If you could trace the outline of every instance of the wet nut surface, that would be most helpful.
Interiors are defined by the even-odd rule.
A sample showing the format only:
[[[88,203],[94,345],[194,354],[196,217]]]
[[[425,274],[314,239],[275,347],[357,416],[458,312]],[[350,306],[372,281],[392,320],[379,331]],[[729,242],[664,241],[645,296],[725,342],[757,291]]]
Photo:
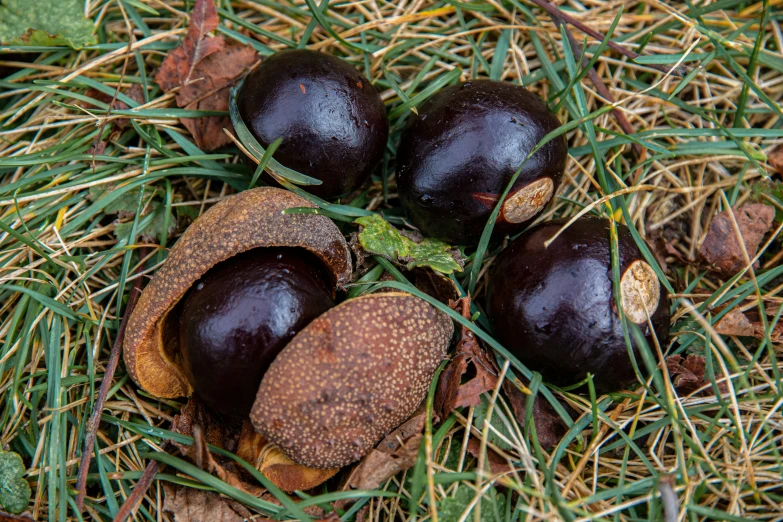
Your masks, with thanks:
[[[301,248],[257,248],[232,257],[216,265],[188,290],[180,305],[179,336],[184,372],[196,395],[206,404],[221,414],[243,417],[249,413],[262,377],[273,360],[297,332],[322,313],[334,306],[333,289],[324,265],[312,254]]]
[[[314,51],[301,49],[280,51],[265,60],[245,81],[238,99],[238,106],[242,119],[259,143],[265,147],[278,138],[284,139],[273,156],[283,165],[321,180],[323,184],[308,187],[308,191],[323,198],[333,198],[345,195],[364,183],[381,159],[388,139],[389,128],[384,105],[375,87],[351,65],[337,57]]]
[[[545,135],[559,127],[558,119],[537,96],[520,86],[508,83],[485,80],[476,80],[442,89],[424,104],[403,133],[398,151],[397,184],[401,200],[412,222],[427,235],[458,244],[473,244],[478,242],[485,224],[503,191],[528,154]],[[539,214],[551,199],[562,178],[567,157],[566,139],[561,136],[547,143],[527,161],[505,201],[494,230],[498,236],[518,231]]]
[[[251,342],[241,332],[255,330],[263,337],[265,327],[276,352],[283,340],[328,306],[336,288],[350,281],[351,269],[350,253],[343,236],[334,223],[326,217],[312,214],[284,214],[287,208],[314,206],[300,197],[283,189],[264,187],[243,192],[225,199],[208,210],[191,225],[171,250],[167,259],[144,290],[129,320],[124,346],[124,357],[128,371],[133,380],[152,395],[162,398],[188,396],[194,391],[191,379],[211,378],[214,382],[205,384],[203,398],[223,412],[240,411],[244,400],[246,408],[255,396],[251,389],[250,398],[235,397],[229,405],[220,403],[219,383],[252,389],[251,384],[230,383],[228,377],[242,344]],[[210,361],[202,354],[185,362],[180,341],[191,351],[193,339],[211,342],[208,338],[213,335],[238,343],[232,348],[224,346],[226,363],[212,372],[199,366]],[[227,261],[238,279],[230,283],[225,279],[216,283],[238,291],[234,296],[220,295],[219,289],[198,296],[198,291],[192,292],[181,306],[176,306],[193,286],[214,267]],[[240,263],[255,258],[256,252],[231,262],[232,257],[258,249],[261,257],[254,262],[281,270],[298,271],[283,287],[271,288],[270,283],[283,283],[283,276],[247,275],[243,284]],[[298,287],[315,298],[314,304],[297,310],[280,325],[274,324],[279,318],[268,306],[281,304],[289,298],[287,310],[301,308],[303,302],[295,296]],[[302,252],[301,260],[288,259],[288,267],[276,259],[263,259],[265,249],[279,247]],[[252,308],[226,321],[209,322],[209,310],[192,308],[195,304],[211,308],[217,315],[248,305]],[[180,331],[180,317],[184,305],[185,322],[196,320],[215,327],[214,332],[200,332],[196,329]],[[262,346],[254,350],[256,364],[268,364],[267,350]],[[254,316],[251,302],[259,297],[277,299],[262,306]],[[230,331],[243,313],[257,322]],[[294,324],[284,336],[282,326],[286,321]],[[323,276],[313,275],[312,270],[323,270]],[[273,340],[278,325],[281,339]],[[312,277],[326,279],[320,283],[313,281]],[[217,276],[210,273],[206,282]],[[253,296],[253,288],[261,292]],[[317,288],[325,283],[328,288]]]
[[[502,344],[533,370],[538,371],[550,382],[560,385],[572,384],[584,379],[588,372],[593,374],[597,390],[605,392],[619,389],[633,381],[635,376],[625,343],[617,305],[614,300],[610,243],[610,225],[606,219],[586,217],[576,221],[567,228],[546,248],[543,244],[557,234],[568,220],[557,220],[539,224],[515,240],[498,258],[490,276],[486,311]],[[626,318],[640,328],[648,343],[653,347],[653,332],[662,346],[666,345],[669,334],[669,316],[668,295],[651,267],[644,259],[626,226],[618,224],[621,305]]]
[[[279,446],[294,462],[314,468],[331,468],[345,466],[360,459],[379,441],[412,414],[424,398],[435,370],[445,354],[453,331],[452,320],[421,299],[402,293],[381,293],[349,300],[331,309],[304,328],[277,357],[263,378],[251,415],[252,424],[262,435]]]

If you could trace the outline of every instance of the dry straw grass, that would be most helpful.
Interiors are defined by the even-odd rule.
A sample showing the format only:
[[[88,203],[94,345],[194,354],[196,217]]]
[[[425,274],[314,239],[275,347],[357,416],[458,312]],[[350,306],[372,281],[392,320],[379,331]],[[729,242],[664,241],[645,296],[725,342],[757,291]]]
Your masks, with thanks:
[[[232,148],[211,157],[187,147],[171,94],[163,95],[151,80],[164,55],[184,32],[191,2],[151,0],[93,0],[87,5],[104,43],[82,51],[56,50],[43,54],[34,65],[0,53],[0,65],[11,65],[16,72],[0,85],[0,344],[0,442],[23,455],[34,494],[30,509],[37,520],[112,519],[148,463],[147,452],[158,452],[180,402],[156,400],[137,388],[120,368],[115,376],[100,427],[84,512],[74,512],[74,487],[85,431],[123,311],[117,307],[136,279],[149,277],[163,257],[161,247],[116,238],[114,217],[106,217],[101,187],[122,187],[142,209],[156,204],[195,216],[248,181]],[[550,14],[528,0],[456,2],[362,0],[331,3],[325,16],[331,27],[346,40],[375,50],[366,54],[339,42],[314,20],[302,0],[222,0],[222,31],[253,43],[263,55],[299,43],[306,34],[309,47],[342,56],[359,66],[378,85],[394,114],[392,122],[395,138],[407,112],[444,79],[487,77],[522,83],[558,108],[561,121],[573,122],[605,107],[607,91],[646,152],[636,157],[615,113],[605,112],[570,131],[567,178],[543,219],[572,214],[610,194],[618,213],[644,236],[661,233],[685,259],[694,259],[715,212],[752,197],[751,184],[772,172],[764,156],[782,138],[780,101],[783,95],[779,1],[722,1],[689,9],[689,2],[568,0],[556,3],[572,17],[605,35],[616,20],[612,41],[647,58],[641,64],[604,47],[594,66],[599,88],[585,76],[568,93],[570,48]],[[547,453],[539,449],[496,392],[490,398],[492,423],[476,425],[474,408],[460,412],[445,429],[434,426],[434,453],[424,467],[396,476],[379,489],[398,496],[357,495],[370,520],[401,520],[411,516],[411,494],[420,518],[443,519],[489,520],[492,505],[509,508],[500,515],[527,520],[714,520],[783,520],[783,422],[778,343],[718,336],[713,327],[716,306],[775,309],[783,301],[779,238],[763,243],[760,266],[724,282],[695,264],[673,263],[668,279],[675,288],[671,346],[651,347],[649,356],[664,369],[664,355],[694,352],[708,357],[708,393],[679,394],[664,370],[634,391],[597,398],[557,391],[575,424],[564,443]],[[94,162],[87,148],[120,114],[76,107],[73,96],[97,84],[114,89],[146,84],[149,101],[128,114],[150,139],[146,141],[130,126]],[[171,465],[153,484],[132,516],[137,520],[171,520],[162,509],[162,482],[196,483]],[[391,153],[361,205],[374,210],[397,207]],[[496,448],[514,464],[514,473],[492,474],[465,451],[470,436]],[[591,58],[600,42],[567,25]],[[685,77],[656,70],[649,63],[673,65],[679,60],[687,68]],[[137,228],[152,218],[137,214]],[[142,184],[156,190],[140,194]],[[592,210],[607,211],[603,201]]]

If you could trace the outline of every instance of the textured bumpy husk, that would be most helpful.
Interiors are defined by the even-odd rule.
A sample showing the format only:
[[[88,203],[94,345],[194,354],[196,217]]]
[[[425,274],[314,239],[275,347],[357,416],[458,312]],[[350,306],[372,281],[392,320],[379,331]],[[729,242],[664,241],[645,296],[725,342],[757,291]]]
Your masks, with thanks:
[[[243,192],[222,201],[207,211],[190,226],[172,249],[166,261],[143,292],[135,309],[129,320],[124,346],[124,358],[129,374],[136,383],[154,396],[165,398],[188,396],[192,391],[180,369],[176,339],[165,331],[167,315],[193,284],[214,265],[244,251],[260,247],[300,247],[308,250],[324,261],[333,277],[334,286],[341,287],[350,280],[351,270],[350,253],[344,238],[334,223],[324,216],[312,214],[283,214],[284,209],[299,207],[314,207],[311,203],[292,193],[278,188],[263,187]]]
[[[450,319],[423,300],[406,293],[380,293],[349,300],[326,312],[298,333],[274,361],[263,378],[251,415],[252,424],[262,435],[279,446],[294,462],[313,468],[337,468],[359,460],[387,434],[409,418],[424,398],[435,370],[445,355],[454,328]]]

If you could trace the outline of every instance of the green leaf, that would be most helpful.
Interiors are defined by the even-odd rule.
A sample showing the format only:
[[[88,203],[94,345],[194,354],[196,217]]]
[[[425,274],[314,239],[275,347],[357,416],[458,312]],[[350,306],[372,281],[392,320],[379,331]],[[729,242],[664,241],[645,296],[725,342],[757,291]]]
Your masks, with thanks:
[[[31,489],[28,483],[23,477],[25,472],[25,468],[22,459],[17,453],[8,451],[0,451],[0,506],[8,512],[16,514],[23,512],[27,507],[31,498]]]
[[[499,448],[508,451],[515,449],[502,439],[513,440],[512,435],[508,429],[505,422],[500,418],[500,406],[495,404],[490,420],[490,424],[492,428],[488,430],[488,435],[487,440]],[[474,413],[473,424],[479,431],[483,432],[489,406],[489,401],[486,394],[481,394],[481,403],[474,408]],[[498,433],[504,437],[499,436]]]
[[[136,237],[141,237],[144,242],[153,242],[161,244],[172,234],[176,225],[176,221],[171,212],[167,209],[165,205],[159,202],[152,202],[149,206],[143,218],[139,220],[136,230]],[[118,240],[129,236],[132,230],[133,220],[115,225],[114,233]],[[135,237],[130,239],[130,243],[135,242]]]
[[[439,272],[449,274],[462,271],[462,266],[454,257],[451,246],[441,241],[434,239],[425,239],[418,243],[405,236],[393,227],[378,214],[360,217],[354,221],[364,227],[359,234],[359,242],[366,251],[378,255],[407,266],[409,269],[417,267],[429,267]]]
[[[106,214],[116,214],[122,217],[135,214],[137,208],[138,198],[138,190],[128,190],[109,202],[104,208],[103,212]],[[119,188],[119,184],[110,184],[108,185],[98,185],[90,187],[89,192],[89,197],[91,201],[97,201],[103,197],[106,197]],[[143,203],[155,195],[155,189],[145,186],[144,188]]]
[[[0,7],[0,43],[7,45],[38,46],[66,46],[77,49],[96,43],[93,22],[84,17],[84,3],[80,0],[6,0]]]
[[[443,520],[473,520],[472,514],[476,506],[470,507],[476,496],[476,491],[465,483],[460,483],[453,495],[441,500],[439,508],[439,517]],[[481,495],[480,516],[480,522],[505,522],[506,500],[504,495],[498,493],[495,488],[491,487]]]

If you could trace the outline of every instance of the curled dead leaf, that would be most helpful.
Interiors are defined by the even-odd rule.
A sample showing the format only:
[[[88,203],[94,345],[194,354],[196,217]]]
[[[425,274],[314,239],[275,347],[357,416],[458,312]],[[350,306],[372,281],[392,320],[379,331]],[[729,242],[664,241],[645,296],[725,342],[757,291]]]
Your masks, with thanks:
[[[680,355],[672,355],[666,358],[666,364],[673,384],[678,391],[688,394],[692,393],[706,384],[705,375],[706,362],[703,356],[699,355],[688,355],[684,358]]]
[[[181,45],[168,53],[155,77],[156,82],[166,93],[177,88],[176,102],[178,106],[193,110],[206,110],[227,111],[229,107],[229,89],[259,61],[258,53],[251,47],[232,40],[228,41],[221,35],[209,36],[218,26],[219,21],[213,0],[197,0],[192,12],[188,32]],[[182,123],[191,133],[198,147],[205,150],[214,150],[230,141],[223,128],[232,129],[230,118],[226,116],[210,116],[206,117],[181,119]]]
[[[177,485],[163,484],[164,498],[163,511],[171,514],[175,522],[241,522],[249,519],[254,515],[239,503],[221,496],[213,492],[195,489]],[[270,520],[268,519],[252,518],[257,521]]]
[[[412,467],[415,463],[422,438],[426,415],[425,409],[421,406],[414,415],[407,421],[388,435],[367,455],[353,468],[346,482],[352,489],[371,490],[376,489],[398,473]]]
[[[758,203],[749,203],[736,208],[731,209],[740,234],[738,238],[731,215],[728,210],[721,212],[715,216],[699,251],[700,255],[718,272],[725,276],[732,276],[744,268],[746,264],[743,252],[743,244],[749,258],[753,258],[756,254],[765,234],[770,230],[775,216],[775,209],[770,206]]]
[[[783,143],[773,148],[768,155],[768,162],[775,170],[779,176],[783,176]]]
[[[490,447],[485,447],[485,465],[488,466],[490,472],[496,475],[513,473],[515,470],[514,466],[504,457]],[[481,454],[481,442],[479,438],[471,437],[467,445],[467,450],[474,458],[479,459]]]
[[[496,389],[498,378],[498,371],[494,362],[481,346],[473,333],[466,328],[462,326],[460,337],[456,347],[454,356],[441,374],[434,400],[434,410],[441,419],[445,419],[453,409],[461,407],[475,406],[481,403],[481,394]],[[463,317],[470,318],[470,298],[464,298],[454,305],[460,310]],[[468,376],[468,380],[463,384],[463,376]]]
[[[533,419],[539,443],[543,449],[547,450],[558,444],[567,431],[566,425],[551,405],[541,395],[537,395],[533,404]],[[516,419],[520,426],[524,426],[526,421],[526,405],[527,395],[521,391],[508,377],[503,383],[503,390],[510,403]]]

